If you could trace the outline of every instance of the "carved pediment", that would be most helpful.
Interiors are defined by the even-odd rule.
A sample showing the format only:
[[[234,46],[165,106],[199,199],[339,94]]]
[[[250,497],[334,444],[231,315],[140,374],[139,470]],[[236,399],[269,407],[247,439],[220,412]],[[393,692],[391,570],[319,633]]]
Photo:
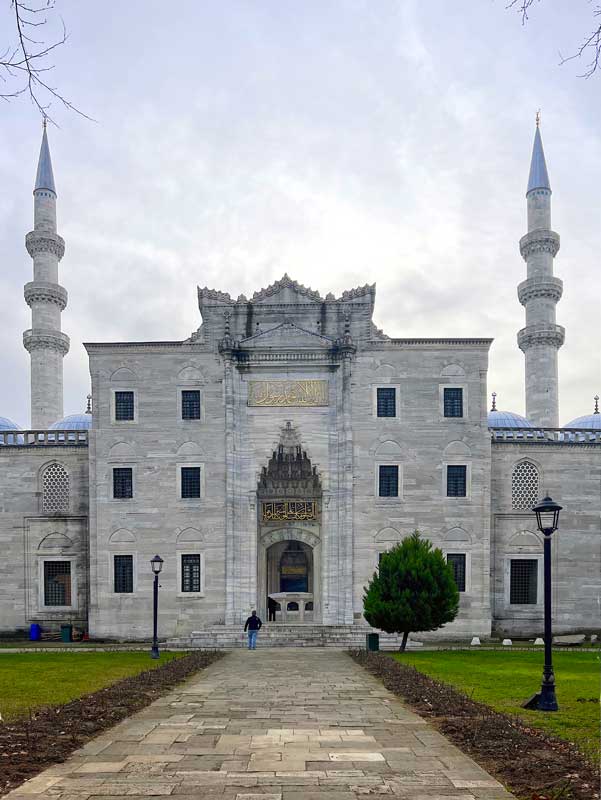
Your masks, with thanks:
[[[322,298],[318,292],[304,286],[293,280],[285,273],[283,277],[266,288],[254,293],[251,300],[252,304],[285,304],[308,303],[318,303],[322,302]]]
[[[260,349],[264,348],[287,349],[327,349],[333,347],[333,340],[325,336],[304,329],[291,322],[285,322],[241,341],[241,346],[245,349]]]

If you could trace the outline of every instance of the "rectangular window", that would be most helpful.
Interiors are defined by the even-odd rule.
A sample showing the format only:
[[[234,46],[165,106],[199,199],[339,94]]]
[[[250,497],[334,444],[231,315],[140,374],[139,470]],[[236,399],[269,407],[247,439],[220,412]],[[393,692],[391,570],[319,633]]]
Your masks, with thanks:
[[[447,468],[447,497],[466,497],[466,475],[467,469],[465,465],[449,465]]]
[[[444,388],[444,417],[463,417],[463,388]]]
[[[398,465],[379,465],[379,497],[398,497],[399,478],[398,473],[399,470]]]
[[[134,391],[115,391],[115,421],[130,421],[134,420]]]
[[[131,467],[125,468],[113,468],[113,497],[117,499],[129,499],[133,497],[133,471]]]
[[[200,498],[200,467],[181,467],[181,496],[183,499]]]
[[[512,559],[510,563],[510,604],[537,604],[537,596],[538,560],[534,559]]]
[[[452,567],[456,584],[459,592],[466,592],[466,554],[457,554],[449,553],[447,556],[447,563]]]
[[[200,390],[182,390],[182,419],[187,420],[200,420]]]
[[[71,606],[71,561],[44,561],[44,604],[47,606]]]
[[[133,555],[114,555],[114,593],[133,593]]]
[[[181,592],[194,592],[199,593],[201,590],[201,558],[200,554],[185,554],[181,556]]]
[[[396,388],[384,387],[382,388],[377,388],[377,417],[396,417]]]

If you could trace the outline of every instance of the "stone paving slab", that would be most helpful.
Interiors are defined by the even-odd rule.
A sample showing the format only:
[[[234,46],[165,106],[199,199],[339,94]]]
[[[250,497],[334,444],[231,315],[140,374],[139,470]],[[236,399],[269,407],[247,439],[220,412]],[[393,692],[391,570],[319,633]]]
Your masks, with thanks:
[[[350,800],[371,796],[423,800],[509,800],[513,797],[503,786],[402,703],[344,653],[330,650],[300,650],[262,649],[234,651],[147,708],[86,744],[65,763],[47,770],[7,795],[12,800],[101,800],[174,795],[179,800]]]

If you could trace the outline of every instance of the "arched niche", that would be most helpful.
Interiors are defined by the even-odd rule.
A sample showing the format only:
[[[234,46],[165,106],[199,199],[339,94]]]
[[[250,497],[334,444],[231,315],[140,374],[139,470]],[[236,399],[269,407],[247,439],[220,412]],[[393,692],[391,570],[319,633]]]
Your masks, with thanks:
[[[74,545],[73,541],[67,535],[57,532],[52,532],[44,537],[41,541],[38,547],[38,550],[45,551],[64,551],[72,549]]]
[[[109,540],[109,544],[128,544],[136,542],[136,536],[130,529],[121,528],[116,530],[110,535]]]
[[[542,549],[542,544],[538,536],[533,532],[526,530],[516,532],[512,535],[508,543],[509,549],[526,548],[529,550],[538,550]]]
[[[400,532],[396,529],[390,526],[383,528],[376,533],[374,539],[375,543],[399,543],[402,537]]]
[[[204,374],[197,368],[195,366],[187,365],[179,371],[177,378],[180,383],[196,383],[204,381]]]
[[[120,367],[111,374],[110,379],[111,383],[125,383],[129,384],[137,381],[137,376],[134,371],[127,367]]]
[[[445,366],[442,370],[440,374],[441,377],[462,377],[466,375],[465,369],[459,364],[455,363],[452,363]]]
[[[266,548],[276,543],[290,540],[302,542],[306,544],[312,548],[316,548],[320,543],[320,537],[313,531],[294,527],[290,527],[266,532],[261,536],[261,545]]]
[[[376,459],[381,460],[399,460],[402,456],[402,449],[399,443],[393,440],[388,440],[381,443],[377,446],[374,454]]]
[[[395,369],[392,365],[385,363],[380,363],[374,370],[374,376],[379,379],[388,378],[393,378],[399,374],[398,369]]]
[[[447,444],[443,452],[444,458],[465,458],[471,456],[471,449],[467,444],[459,440],[455,440]]]
[[[187,456],[200,457],[202,454],[201,448],[199,444],[193,441],[187,441],[180,445],[177,450],[177,456]]]
[[[134,447],[128,443],[123,441],[115,444],[110,448],[108,456],[109,460],[130,460],[135,459],[136,455]]]
[[[187,544],[195,544],[200,543],[203,539],[203,535],[200,530],[192,527],[187,527],[179,532],[176,540],[178,545]]]
[[[452,543],[471,544],[471,539],[469,533],[462,528],[458,527],[454,527],[445,533],[443,537],[444,541],[449,544]]]

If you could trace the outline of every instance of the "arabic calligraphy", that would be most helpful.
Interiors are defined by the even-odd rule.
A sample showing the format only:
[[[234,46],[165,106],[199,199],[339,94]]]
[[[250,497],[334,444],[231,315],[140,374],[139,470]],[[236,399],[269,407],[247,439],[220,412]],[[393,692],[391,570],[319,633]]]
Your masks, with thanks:
[[[315,501],[279,501],[275,502],[266,502],[262,503],[262,521],[285,521],[289,520],[298,521],[316,519],[316,505]]]
[[[285,381],[250,381],[248,387],[248,406],[277,407],[328,406],[328,382],[324,380],[312,380],[296,381],[289,380]]]

